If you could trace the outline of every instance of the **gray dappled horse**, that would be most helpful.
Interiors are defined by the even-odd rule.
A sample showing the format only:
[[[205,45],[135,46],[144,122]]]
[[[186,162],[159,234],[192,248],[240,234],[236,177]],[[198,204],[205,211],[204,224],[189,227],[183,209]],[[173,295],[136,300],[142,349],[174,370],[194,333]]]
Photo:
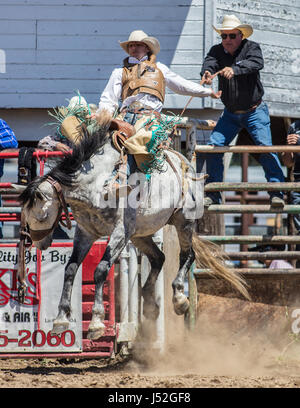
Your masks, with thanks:
[[[32,181],[23,192],[20,198],[32,240],[37,248],[44,250],[51,246],[53,231],[64,208],[62,196],[70,207],[77,223],[75,232],[73,252],[65,269],[63,288],[57,316],[53,324],[53,332],[59,334],[68,328],[71,309],[71,296],[73,282],[77,271],[94,242],[101,237],[109,236],[109,241],[103,257],[94,271],[95,293],[92,317],[88,332],[88,338],[97,339],[104,334],[104,311],[102,293],[103,284],[111,267],[118,258],[129,240],[143,253],[148,257],[152,269],[141,291],[144,299],[143,313],[146,318],[154,320],[158,317],[159,308],[155,301],[155,284],[164,262],[165,256],[152,239],[153,234],[167,224],[173,225],[177,231],[180,247],[180,268],[172,284],[174,309],[177,315],[185,313],[190,304],[184,293],[184,277],[195,259],[201,267],[212,269],[212,273],[229,281],[246,297],[249,297],[242,280],[232,269],[226,268],[217,246],[200,240],[193,231],[203,199],[200,191],[199,198],[192,187],[196,182],[194,171],[187,160],[180,154],[169,151],[165,151],[173,165],[166,161],[164,172],[153,172],[149,182],[141,172],[135,172],[128,180],[133,183],[132,176],[136,175],[137,187],[132,189],[128,197],[110,197],[105,201],[103,195],[103,186],[113,173],[120,158],[120,154],[114,147],[108,128],[109,123],[100,125],[91,137],[86,133],[79,146],[74,146],[73,153],[64,157],[49,173]],[[183,162],[187,166],[190,176],[185,178],[182,169]],[[62,195],[57,192],[57,185],[61,188]]]

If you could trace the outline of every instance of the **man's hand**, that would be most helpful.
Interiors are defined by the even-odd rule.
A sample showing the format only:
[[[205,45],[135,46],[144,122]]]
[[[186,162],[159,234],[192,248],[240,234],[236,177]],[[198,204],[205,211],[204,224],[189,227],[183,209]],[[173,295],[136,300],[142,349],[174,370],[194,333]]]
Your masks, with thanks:
[[[222,91],[219,91],[215,93],[212,89],[212,92],[209,96],[214,99],[220,99],[221,95],[222,95]]]
[[[212,83],[212,75],[209,71],[205,71],[203,77],[202,76],[203,84],[211,85]]]
[[[213,120],[206,120],[207,123],[209,127],[215,128],[214,127],[216,126],[217,122]]]
[[[300,136],[296,134],[289,134],[287,137],[287,144],[292,145],[297,144],[298,140],[299,140]]]
[[[294,153],[292,152],[285,152],[281,154],[281,158],[283,162],[283,163],[286,167],[290,168],[293,166],[294,162]],[[298,139],[299,141],[300,136],[296,134],[289,134],[287,137],[287,144],[289,145],[293,145],[297,144]]]
[[[219,74],[223,76],[227,79],[229,80],[229,79],[233,78],[234,74],[234,72],[232,68],[230,67],[226,67],[222,69]]]

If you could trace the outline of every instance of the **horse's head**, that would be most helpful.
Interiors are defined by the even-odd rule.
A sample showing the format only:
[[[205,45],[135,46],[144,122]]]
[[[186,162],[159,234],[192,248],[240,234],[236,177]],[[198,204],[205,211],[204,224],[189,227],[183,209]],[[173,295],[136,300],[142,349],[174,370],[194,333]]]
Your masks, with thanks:
[[[36,247],[41,250],[45,250],[51,245],[53,238],[53,232],[57,225],[61,215],[62,207],[59,197],[54,187],[47,179],[43,180],[37,179],[30,183],[21,195],[19,199],[23,205],[23,210],[26,222],[28,226],[30,235],[33,242]]]

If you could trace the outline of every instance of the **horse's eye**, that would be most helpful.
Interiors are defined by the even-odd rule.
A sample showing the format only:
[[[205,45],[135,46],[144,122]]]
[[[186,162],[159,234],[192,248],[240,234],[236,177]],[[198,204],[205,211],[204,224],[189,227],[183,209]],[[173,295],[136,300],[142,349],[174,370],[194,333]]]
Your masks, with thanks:
[[[43,200],[43,196],[40,192],[36,192],[36,198],[40,200]]]

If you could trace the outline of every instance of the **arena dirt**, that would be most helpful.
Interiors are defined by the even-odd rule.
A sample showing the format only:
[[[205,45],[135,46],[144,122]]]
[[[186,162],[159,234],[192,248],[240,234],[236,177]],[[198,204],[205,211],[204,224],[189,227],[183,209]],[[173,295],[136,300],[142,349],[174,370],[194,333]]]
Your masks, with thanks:
[[[142,351],[140,344],[135,347],[131,356],[118,355],[113,359],[75,359],[0,359],[0,388],[101,388],[105,387],[146,388],[181,388],[185,387],[210,388],[230,387],[241,388],[300,388],[300,340],[288,330],[281,330],[278,318],[273,326],[278,330],[271,331],[269,326],[266,331],[262,326],[252,326],[252,330],[238,330],[220,317],[214,320],[203,314],[200,318],[193,334],[187,332],[178,326],[179,318],[174,316],[164,355],[160,357],[156,351]],[[150,345],[152,338],[145,332]],[[286,327],[286,315],[281,324]]]
[[[273,350],[274,354],[255,355],[254,351],[239,349],[238,343],[220,345],[211,340],[207,339],[207,343],[199,343],[192,345],[191,342],[185,344],[184,348],[171,347],[164,358],[157,362],[153,355],[150,363],[135,362],[132,357],[122,358],[118,356],[113,360],[100,359],[76,360],[38,359],[31,360],[19,359],[0,359],[0,388],[53,388],[130,387],[178,388],[185,387],[236,387],[240,388],[271,387],[291,388],[300,386],[300,362],[298,358],[300,352],[299,347],[295,356],[287,353],[285,357],[281,357],[279,350]]]

